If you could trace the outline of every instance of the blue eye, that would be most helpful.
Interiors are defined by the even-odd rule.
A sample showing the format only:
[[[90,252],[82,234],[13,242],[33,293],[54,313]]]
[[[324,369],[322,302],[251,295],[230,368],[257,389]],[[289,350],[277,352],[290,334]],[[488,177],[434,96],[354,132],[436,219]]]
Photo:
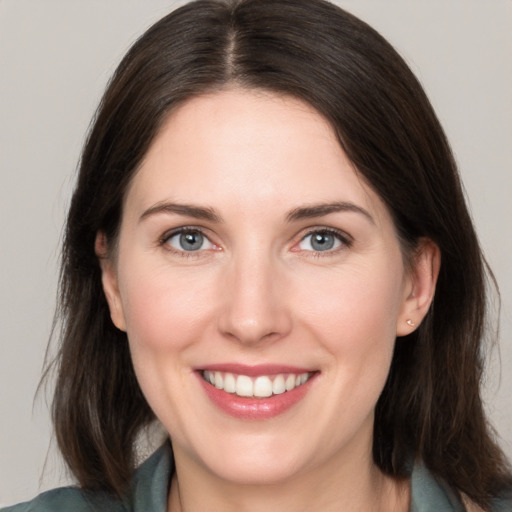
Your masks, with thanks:
[[[166,243],[176,250],[189,252],[193,252],[212,248],[213,245],[204,234],[197,230],[186,229],[176,232],[167,238]]]
[[[322,230],[320,231],[316,231],[308,234],[300,241],[299,246],[300,250],[322,252],[333,250],[339,248],[344,242],[340,235],[330,231]]]

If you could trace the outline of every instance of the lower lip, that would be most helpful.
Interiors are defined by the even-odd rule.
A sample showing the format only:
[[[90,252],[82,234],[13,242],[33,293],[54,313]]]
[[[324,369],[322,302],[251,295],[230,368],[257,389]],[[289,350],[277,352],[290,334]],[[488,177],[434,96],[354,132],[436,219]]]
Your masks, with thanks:
[[[305,396],[316,376],[316,374],[310,377],[307,382],[291,390],[284,393],[263,398],[241,397],[233,393],[228,393],[215,387],[211,384],[205,381],[200,372],[196,372],[203,388],[210,400],[220,409],[226,413],[237,418],[252,420],[262,420],[275,417],[283,413],[295,405]]]

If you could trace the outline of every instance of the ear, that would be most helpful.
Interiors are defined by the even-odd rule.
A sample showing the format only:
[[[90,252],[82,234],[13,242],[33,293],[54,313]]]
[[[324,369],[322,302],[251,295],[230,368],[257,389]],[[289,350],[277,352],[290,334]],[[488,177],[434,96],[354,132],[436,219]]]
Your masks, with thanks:
[[[397,319],[397,336],[403,336],[411,333],[419,326],[429,309],[434,297],[437,280],[439,273],[441,261],[440,251],[437,245],[431,240],[427,238],[421,239],[413,257],[406,284],[404,291],[404,297],[401,309]]]
[[[117,328],[126,332],[126,324],[118,284],[117,276],[111,256],[109,256],[108,251],[107,236],[102,232],[98,232],[95,241],[95,252],[98,258],[102,274],[102,286],[109,308],[112,321]]]

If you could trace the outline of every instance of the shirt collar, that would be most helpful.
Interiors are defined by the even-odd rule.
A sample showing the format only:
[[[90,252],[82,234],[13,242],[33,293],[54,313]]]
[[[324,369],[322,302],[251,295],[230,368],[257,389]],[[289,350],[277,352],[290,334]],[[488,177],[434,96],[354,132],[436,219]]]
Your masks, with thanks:
[[[168,440],[140,466],[135,473],[132,484],[131,506],[127,507],[134,512],[166,512],[168,495],[171,476],[174,471],[174,465],[171,444]],[[443,482],[435,478],[422,463],[415,463],[411,475],[411,505],[410,512],[464,512],[464,508],[455,493]]]
[[[167,512],[167,501],[171,476],[174,471],[174,465],[171,444],[168,440],[137,469],[132,480],[132,493],[130,510],[134,512]]]

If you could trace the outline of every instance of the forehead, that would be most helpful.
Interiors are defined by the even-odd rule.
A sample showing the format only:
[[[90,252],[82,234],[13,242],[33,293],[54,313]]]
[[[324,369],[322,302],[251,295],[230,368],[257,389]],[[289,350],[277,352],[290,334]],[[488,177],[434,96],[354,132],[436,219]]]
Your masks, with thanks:
[[[235,89],[217,92],[190,99],[170,114],[146,155],[128,191],[126,201],[142,210],[159,201],[193,202],[221,208],[230,205],[242,209],[294,208],[298,202],[302,204],[346,200],[355,201],[367,209],[374,210],[384,206],[374,192],[365,184],[344,152],[330,123],[310,105],[296,98],[262,91],[251,91]]]

